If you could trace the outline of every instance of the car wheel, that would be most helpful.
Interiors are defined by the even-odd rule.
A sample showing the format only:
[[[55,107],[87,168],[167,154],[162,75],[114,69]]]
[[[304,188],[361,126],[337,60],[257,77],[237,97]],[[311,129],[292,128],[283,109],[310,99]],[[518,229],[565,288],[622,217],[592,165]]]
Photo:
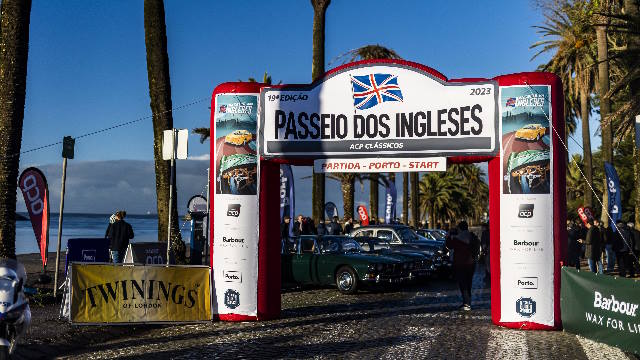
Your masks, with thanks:
[[[347,266],[342,266],[336,273],[336,283],[338,290],[342,293],[349,294],[354,294],[357,290],[358,280],[355,272],[352,268]]]

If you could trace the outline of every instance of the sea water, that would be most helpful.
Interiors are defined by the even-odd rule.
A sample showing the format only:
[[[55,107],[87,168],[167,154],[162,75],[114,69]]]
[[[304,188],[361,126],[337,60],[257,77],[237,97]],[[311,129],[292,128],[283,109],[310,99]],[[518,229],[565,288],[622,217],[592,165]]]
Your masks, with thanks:
[[[111,214],[66,214],[65,212],[63,219],[61,243],[61,251],[65,251],[68,239],[73,238],[99,238],[104,237]],[[134,233],[134,238],[130,242],[151,242],[158,241],[157,236],[157,215],[130,215],[128,214],[125,219],[132,226]],[[25,221],[16,221],[16,254],[39,253],[39,248],[34,233],[31,222],[27,220]],[[57,246],[58,214],[50,214],[49,244],[48,248],[50,252],[56,252]],[[181,231],[183,241],[188,245],[191,236],[190,223],[182,220],[180,215],[179,226],[182,226]],[[28,214],[20,214],[22,215],[28,218]]]

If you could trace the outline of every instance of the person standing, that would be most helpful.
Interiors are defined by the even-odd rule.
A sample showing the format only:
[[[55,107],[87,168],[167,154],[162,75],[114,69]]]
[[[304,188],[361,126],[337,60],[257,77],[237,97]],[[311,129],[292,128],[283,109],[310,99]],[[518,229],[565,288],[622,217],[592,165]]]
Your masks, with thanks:
[[[601,257],[601,234],[600,230],[598,226],[598,220],[594,219],[587,222],[587,233],[585,243],[586,246],[585,251],[585,256],[587,259],[589,267],[592,272],[602,274],[603,272]]]
[[[303,227],[303,214],[302,216],[301,214],[297,216],[297,219],[294,223],[293,228],[293,232],[294,236],[299,237],[299,236],[304,234]]]
[[[342,235],[343,231],[342,227],[338,222],[338,216],[334,216],[332,220],[328,225],[327,227],[328,227],[327,231],[329,235]]]
[[[129,244],[129,240],[134,238],[134,233],[131,225],[124,220],[126,213],[125,211],[118,211],[116,214],[116,221],[109,227],[109,234],[111,254],[113,264],[122,262],[122,258],[124,257],[124,252]]]
[[[283,223],[281,223],[280,228],[280,234],[282,240],[287,239],[289,238],[289,234],[290,218],[288,215],[285,215],[283,219]]]
[[[350,217],[348,215],[345,219],[344,233],[345,235],[349,235],[354,228],[353,221],[354,220]]]
[[[568,266],[574,266],[578,270],[580,270],[580,255],[581,251],[580,234],[580,227],[569,220],[567,221],[568,243]]]
[[[326,235],[328,234],[326,225],[325,224],[325,220],[323,219],[321,219],[318,224],[317,227],[316,232],[318,236]]]
[[[614,239],[613,248],[616,253],[616,256],[618,264],[618,272],[621,277],[625,277],[629,274],[632,278],[634,274],[633,263],[633,257],[631,253],[632,249],[631,245],[632,237],[631,233],[623,221],[620,220],[616,222],[617,233]]]
[[[477,255],[477,249],[479,249],[479,244],[474,243],[480,241],[468,231],[468,225],[465,221],[461,221],[458,225],[458,229],[457,233],[451,234],[446,241],[446,245],[449,249],[453,249],[453,267],[455,276],[459,286],[463,302],[460,310],[471,311],[471,292],[473,276],[476,264],[475,262]]]
[[[616,254],[613,249],[613,245],[615,237],[612,225],[607,227],[601,228],[602,234],[602,239],[603,241],[602,246],[604,251],[607,264],[606,270],[607,274],[613,272],[616,260]]]

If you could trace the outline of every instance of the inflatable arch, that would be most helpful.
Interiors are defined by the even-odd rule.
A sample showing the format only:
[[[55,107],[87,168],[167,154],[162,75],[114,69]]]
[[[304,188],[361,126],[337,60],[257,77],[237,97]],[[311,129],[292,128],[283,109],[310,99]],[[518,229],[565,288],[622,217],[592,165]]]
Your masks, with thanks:
[[[502,75],[491,79],[481,78],[448,79],[437,71],[420,64],[398,60],[373,60],[350,63],[331,70],[312,84],[271,86],[257,83],[233,82],[220,84],[213,92],[211,107],[211,184],[215,184],[211,199],[211,259],[214,288],[213,309],[219,319],[230,321],[263,320],[279,317],[281,307],[279,212],[279,164],[312,165],[314,160],[332,158],[412,158],[446,156],[449,163],[488,162],[491,277],[491,321],[500,326],[528,329],[557,329],[561,327],[560,300],[560,267],[565,255],[566,226],[565,153],[560,140],[564,138],[563,94],[561,81],[555,74],[536,72]]]

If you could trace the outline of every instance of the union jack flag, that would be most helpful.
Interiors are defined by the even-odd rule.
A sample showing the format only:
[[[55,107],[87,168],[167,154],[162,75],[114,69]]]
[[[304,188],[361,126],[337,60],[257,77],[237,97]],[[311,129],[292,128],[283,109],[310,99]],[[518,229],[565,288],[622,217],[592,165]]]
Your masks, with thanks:
[[[398,84],[398,80],[396,75],[386,74],[370,74],[361,76],[351,76],[352,88],[355,108],[361,110],[367,109],[375,106],[382,102],[395,101],[403,101],[401,90]]]
[[[516,105],[516,98],[512,98],[514,97],[507,99],[505,107],[515,107]]]

